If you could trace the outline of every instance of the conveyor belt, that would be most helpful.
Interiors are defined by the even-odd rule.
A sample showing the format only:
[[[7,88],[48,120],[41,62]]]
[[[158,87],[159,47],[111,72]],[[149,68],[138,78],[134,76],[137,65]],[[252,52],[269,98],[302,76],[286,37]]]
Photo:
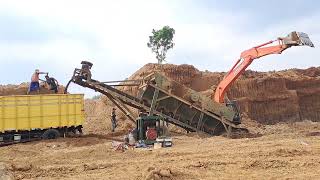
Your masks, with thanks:
[[[112,87],[104,83],[102,83],[96,80],[86,81],[79,78],[73,78],[71,81],[76,84],[80,85],[80,86],[92,89],[105,95],[109,98],[114,98],[118,99],[123,103],[131,107],[148,112],[150,109],[150,107],[142,103],[141,100],[131,95],[119,90]],[[171,123],[189,131],[197,131],[197,128],[191,126],[178,120],[171,117],[160,112],[156,110],[155,109],[154,113],[161,116],[165,118],[165,120]]]
[[[187,102],[178,97],[164,91],[151,84],[146,86],[148,91],[154,93],[157,91],[159,94],[159,99],[156,99],[155,104],[161,104],[161,102],[169,100],[179,104],[179,108],[175,110],[176,114],[170,115],[172,114],[165,113],[150,102],[150,97],[148,103],[146,103],[145,99],[141,99],[133,96],[125,92],[119,90],[105,83],[92,79],[88,81],[80,75],[77,68],[73,77],[70,81],[66,87],[66,90],[71,82],[79,85],[83,87],[89,88],[105,95],[125,114],[130,120],[135,121],[136,118],[127,106],[146,112],[152,111],[152,113],[164,117],[164,120],[175,125],[180,127],[188,131],[193,131],[202,132],[210,134],[216,134],[221,133],[221,129],[228,131],[228,129],[237,128],[237,125],[223,119],[218,116],[213,114],[198,107],[194,107]],[[178,109],[181,108],[189,108],[187,112],[192,112],[193,115],[188,117],[179,115],[179,113],[184,113],[185,110]],[[160,98],[160,95],[165,96],[164,98]]]

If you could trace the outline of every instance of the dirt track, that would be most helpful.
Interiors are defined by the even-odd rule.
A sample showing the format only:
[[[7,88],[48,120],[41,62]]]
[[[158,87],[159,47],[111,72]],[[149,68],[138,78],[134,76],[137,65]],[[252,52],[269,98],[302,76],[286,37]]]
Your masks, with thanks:
[[[112,139],[110,135],[92,136],[85,136],[81,138],[74,138],[60,139],[56,141],[46,141],[15,145],[0,148],[0,161],[4,163],[16,179],[32,179],[36,178],[43,179],[146,179],[159,177],[163,179],[257,179],[320,179],[320,123],[306,121],[289,125],[281,124],[261,127],[260,131],[265,135],[255,138],[229,139],[222,137],[198,138],[196,134],[174,136],[174,144],[172,148],[153,150],[138,149],[121,152],[111,149]]]

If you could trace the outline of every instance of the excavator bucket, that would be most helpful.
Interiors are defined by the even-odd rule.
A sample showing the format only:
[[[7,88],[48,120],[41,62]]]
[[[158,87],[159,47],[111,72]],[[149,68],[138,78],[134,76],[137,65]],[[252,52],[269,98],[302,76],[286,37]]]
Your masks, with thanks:
[[[307,34],[306,33],[293,31],[285,37],[279,39],[282,39],[283,43],[289,46],[305,46],[314,47],[314,45]]]

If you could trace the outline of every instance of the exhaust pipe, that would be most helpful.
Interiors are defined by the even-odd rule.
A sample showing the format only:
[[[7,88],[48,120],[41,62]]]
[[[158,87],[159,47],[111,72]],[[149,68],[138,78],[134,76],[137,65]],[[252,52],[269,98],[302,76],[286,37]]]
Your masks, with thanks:
[[[277,38],[281,40],[282,40],[283,44],[290,46],[288,47],[295,46],[304,46],[315,47],[314,45],[307,34],[306,33],[293,31],[285,37],[283,38]]]

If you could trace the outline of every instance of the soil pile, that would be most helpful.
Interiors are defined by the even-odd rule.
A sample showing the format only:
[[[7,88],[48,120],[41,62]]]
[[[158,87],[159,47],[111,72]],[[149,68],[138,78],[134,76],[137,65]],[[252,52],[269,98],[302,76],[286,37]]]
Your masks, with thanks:
[[[250,118],[256,120],[261,123],[272,124],[285,121],[298,121],[305,120],[320,121],[320,75],[319,77],[320,69],[319,67],[317,68],[310,68],[305,70],[297,69],[293,69],[284,71],[263,73],[261,77],[243,78],[235,83],[231,89],[229,95],[230,98],[238,99],[242,111],[247,113]]]
[[[12,84],[4,85],[0,85],[0,96],[15,95],[27,95],[28,90],[29,86],[29,83],[22,83],[19,85],[10,85]],[[55,92],[50,90],[49,90],[46,84],[44,83],[40,83],[40,92],[32,92],[29,94],[52,94]],[[58,94],[63,94],[64,92],[64,88],[63,86],[59,86],[58,90]]]
[[[115,133],[111,133],[111,112],[113,107],[116,107],[105,97],[101,97],[101,99],[91,100],[93,99],[86,99],[85,102],[85,110],[86,120],[83,125],[84,129],[83,129],[85,134],[114,134],[112,135],[124,134],[128,133],[128,131],[134,127],[132,122],[128,120],[124,114],[119,111],[121,110],[116,110],[117,127]]]
[[[242,112],[246,114],[248,118],[264,124],[273,124],[278,122],[307,120],[320,121],[320,67],[312,67],[308,69],[292,69],[280,71],[264,72],[259,72],[248,70],[233,84],[228,94],[228,98],[237,100]],[[207,71],[203,72],[190,65],[179,65],[165,64],[160,66],[156,64],[146,64],[129,78],[130,80],[135,79],[142,79],[147,75],[156,70],[161,72],[168,77],[196,91],[202,91],[206,96],[211,96],[219,82],[221,81],[226,73],[222,72],[211,72]],[[122,89],[135,95],[138,92],[133,88]]]

